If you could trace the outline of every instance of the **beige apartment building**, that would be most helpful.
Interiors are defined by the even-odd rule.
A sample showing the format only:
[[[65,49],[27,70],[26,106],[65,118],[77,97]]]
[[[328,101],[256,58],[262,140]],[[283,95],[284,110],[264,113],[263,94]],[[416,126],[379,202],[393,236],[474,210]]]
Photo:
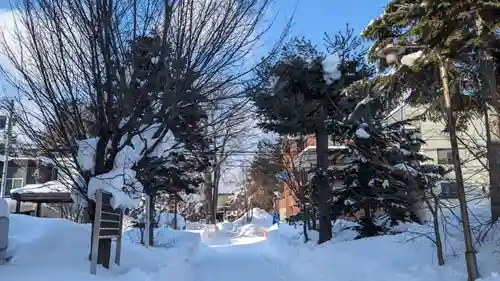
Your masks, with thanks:
[[[484,121],[480,119],[474,119],[469,122],[466,130],[458,133],[461,163],[465,182],[471,187],[486,192],[489,181],[488,173],[484,167],[486,161],[485,157],[481,157],[485,152],[485,146],[486,142],[484,125]],[[422,153],[432,159],[428,162],[439,164],[453,166],[449,136],[444,122],[437,122],[419,120],[410,122],[422,132],[422,139],[427,143],[420,148]],[[420,107],[411,107],[408,105],[402,105],[391,112],[387,117],[389,122],[393,122],[415,118],[423,113],[426,108]],[[444,193],[450,188],[453,189],[453,186],[442,186]],[[453,181],[454,174],[450,173],[448,176]],[[453,192],[453,190],[448,191]]]

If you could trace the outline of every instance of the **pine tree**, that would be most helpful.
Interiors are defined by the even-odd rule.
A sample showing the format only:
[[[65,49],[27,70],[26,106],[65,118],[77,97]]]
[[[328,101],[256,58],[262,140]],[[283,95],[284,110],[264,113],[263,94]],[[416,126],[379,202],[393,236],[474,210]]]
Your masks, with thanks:
[[[347,144],[352,162],[347,168],[338,169],[333,168],[328,172],[332,180],[344,179],[344,188],[336,189],[331,200],[332,209],[336,217],[357,214],[359,218],[359,238],[380,235],[385,233],[389,230],[389,226],[395,224],[399,221],[411,221],[420,222],[418,211],[426,192],[432,184],[422,169],[421,163],[427,158],[418,152],[422,144],[421,134],[415,129],[409,127],[409,121],[390,123],[385,122],[380,98],[372,100],[365,109],[372,112],[357,121],[355,125],[346,127],[346,136],[353,141]],[[387,216],[389,221],[379,220],[383,215]]]
[[[330,193],[330,188],[325,176],[328,165],[328,132],[325,120],[344,120],[349,113],[343,105],[350,97],[343,94],[344,89],[353,83],[371,75],[371,70],[364,62],[361,52],[357,52],[361,44],[360,40],[352,34],[352,30],[348,29],[346,33],[340,33],[332,39],[326,38],[331,56],[326,56],[320,52],[308,41],[303,38],[297,38],[285,46],[279,58],[274,62],[267,61],[257,73],[258,81],[262,86],[252,97],[257,108],[257,112],[262,119],[260,127],[267,131],[272,131],[282,135],[307,135],[314,134],[316,138],[317,169],[315,183],[318,195],[317,202],[320,211],[319,244],[332,238],[330,212],[326,201]]]
[[[453,105],[458,125],[465,125],[470,117],[477,113],[485,115],[487,145],[490,182],[490,192],[492,204],[492,223],[500,217],[500,168],[494,164],[500,152],[496,145],[500,131],[498,124],[500,101],[497,94],[500,54],[496,49],[500,44],[498,33],[500,8],[500,3],[474,0],[440,1],[419,1],[393,0],[386,6],[384,14],[373,21],[364,31],[364,36],[375,41],[372,47],[372,58],[376,51],[389,43],[427,46],[413,71],[401,71],[392,77],[387,77],[393,86],[389,91],[399,87],[399,92],[407,91],[409,87],[412,91],[409,101],[432,103],[434,110],[428,110],[426,115],[437,120],[442,116],[439,104],[441,93],[437,68],[443,63],[450,75]]]

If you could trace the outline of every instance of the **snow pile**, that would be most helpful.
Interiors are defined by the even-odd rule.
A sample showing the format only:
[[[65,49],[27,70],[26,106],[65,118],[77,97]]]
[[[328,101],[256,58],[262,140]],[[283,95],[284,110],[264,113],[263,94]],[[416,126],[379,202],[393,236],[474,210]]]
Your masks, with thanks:
[[[185,248],[191,252],[199,245],[201,240],[199,234],[195,233],[187,232],[183,231],[175,230],[171,228],[154,228],[153,245],[156,247],[168,247],[166,248],[178,247],[180,246]],[[135,244],[141,244],[142,238],[144,234],[144,230],[139,228],[131,228],[123,233],[123,239]]]
[[[186,230],[197,230],[195,231],[203,230],[205,226],[205,225],[195,222],[190,222],[188,219],[186,222]]]
[[[186,222],[185,218],[181,215],[166,211],[161,211],[158,216],[157,221],[158,222],[158,226],[162,227],[166,226],[173,227],[174,225],[174,220],[176,219],[177,230],[178,229],[182,229],[186,228]]]
[[[238,236],[258,236],[263,237],[269,228],[261,226],[260,225],[252,224],[248,224],[243,226],[238,229]]]
[[[220,230],[219,229],[216,225],[207,225],[205,229],[203,230],[201,234],[201,238],[202,242],[208,245],[213,246],[228,245],[232,244],[232,234],[228,232]]]
[[[162,280],[166,276],[176,280],[190,280],[192,269],[187,261],[191,256],[188,248],[182,244],[186,239],[178,239],[174,247],[166,248],[146,248],[127,239],[123,239],[121,259],[121,265],[117,266],[113,264],[109,270],[99,267],[96,276],[90,275],[89,270],[90,264],[88,260],[91,231],[89,225],[81,225],[62,219],[43,219],[21,215],[11,215],[10,226],[8,255],[14,256],[9,263],[0,266],[0,276],[5,280],[28,281],[43,279],[54,281],[85,281],[102,280],[139,281]],[[176,234],[170,232],[164,234],[182,236],[182,234]],[[112,257],[114,253],[115,242],[113,243]]]
[[[10,194],[18,193],[16,194],[31,193],[43,193],[62,192],[60,193],[70,192],[70,188],[67,186],[58,181],[50,181],[45,183],[39,184],[30,184],[20,188],[11,189]]]
[[[240,227],[246,224],[247,224],[247,215],[250,219],[248,223],[249,223],[267,228],[273,225],[273,216],[264,210],[259,208],[253,208],[253,209],[249,211],[249,212],[242,215],[239,219],[235,220],[233,224],[236,226],[234,227]]]
[[[271,244],[275,244],[279,247],[300,247],[304,245],[304,238],[302,222],[298,222],[293,225],[289,225],[285,223],[274,225],[268,229],[267,236],[267,240],[269,240]],[[339,219],[338,218],[332,226],[333,237],[332,242],[342,242],[354,240],[355,237],[359,235],[357,231],[353,230],[353,227],[357,226],[357,223],[345,220]],[[310,247],[316,245],[319,238],[319,233],[315,230],[307,230],[308,241],[307,246]]]
[[[278,225],[274,225],[269,228],[267,234],[267,241],[272,245],[280,249],[285,249],[293,247],[301,246],[301,233],[296,226],[289,225],[284,223]]]
[[[230,222],[226,222],[228,221],[217,224],[217,226],[220,230],[228,232],[233,232],[234,230],[234,224]]]

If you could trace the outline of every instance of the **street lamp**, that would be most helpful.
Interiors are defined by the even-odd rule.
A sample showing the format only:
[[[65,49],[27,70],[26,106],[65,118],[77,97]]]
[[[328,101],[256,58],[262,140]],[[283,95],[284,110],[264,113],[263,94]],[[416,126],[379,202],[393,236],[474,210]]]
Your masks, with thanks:
[[[449,133],[455,174],[456,179],[457,193],[460,205],[466,251],[465,252],[466,263],[468,272],[468,280],[472,281],[480,278],[477,264],[476,255],[473,245],[467,209],[467,205],[462,171],[460,163],[459,151],[456,130],[456,122],[451,103],[451,97],[449,89],[449,78],[445,60],[441,57],[439,57],[439,67],[442,86]],[[387,47],[377,52],[377,56],[381,58],[385,58],[389,65],[394,65],[399,63],[399,56],[403,54],[408,48],[419,49],[425,49],[425,46],[397,46],[390,43]]]

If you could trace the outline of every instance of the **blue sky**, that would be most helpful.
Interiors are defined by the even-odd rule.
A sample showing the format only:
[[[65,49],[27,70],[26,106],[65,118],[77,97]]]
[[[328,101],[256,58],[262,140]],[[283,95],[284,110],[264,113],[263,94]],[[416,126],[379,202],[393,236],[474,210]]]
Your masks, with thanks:
[[[278,13],[276,25],[271,30],[274,35],[278,34],[280,29],[288,18],[295,12],[294,24],[292,32],[292,36],[305,36],[318,45],[322,44],[323,36],[324,32],[331,34],[344,29],[347,22],[355,29],[357,35],[366,26],[371,19],[381,14],[384,6],[389,0],[352,0],[348,1],[334,0],[276,0],[275,13]],[[10,0],[0,0],[0,9],[10,8]]]
[[[341,30],[345,30],[346,22],[354,29],[356,34],[359,34],[364,27],[374,18],[383,13],[383,7],[390,1],[386,0],[352,0],[348,1],[332,0],[276,0],[276,11],[278,15],[277,21],[275,26],[272,30],[273,34],[277,34],[286,21],[293,13],[295,9],[294,24],[292,28],[292,36],[304,36],[308,38],[319,47],[323,48],[323,40],[325,32],[332,35]]]
[[[346,22],[355,30],[355,34],[359,34],[364,27],[374,18],[382,13],[383,7],[387,4],[388,0],[352,0],[348,1],[334,0],[275,0],[276,3],[273,9],[272,14],[276,15],[276,21],[268,34],[264,37],[263,48],[255,51],[260,55],[264,55],[267,49],[275,40],[279,36],[284,25],[295,11],[294,19],[290,37],[295,36],[303,36],[309,39],[321,49],[323,48],[323,40],[325,32],[332,35],[341,30],[345,30]],[[0,9],[6,9],[10,8],[9,0],[0,0]],[[230,190],[234,188],[231,183],[227,185],[223,183],[220,189],[226,189]],[[232,180],[231,175],[226,179],[222,181]],[[2,80],[0,76],[0,84],[5,84]],[[0,95],[4,94],[0,88]]]

